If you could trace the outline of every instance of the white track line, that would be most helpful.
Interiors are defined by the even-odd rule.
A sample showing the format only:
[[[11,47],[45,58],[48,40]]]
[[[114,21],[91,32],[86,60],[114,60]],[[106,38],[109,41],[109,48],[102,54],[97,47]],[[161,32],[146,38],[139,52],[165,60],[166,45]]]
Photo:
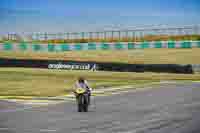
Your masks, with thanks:
[[[7,128],[0,128],[0,131],[4,130],[2,131],[9,130],[11,129]]]
[[[53,129],[40,129],[40,132],[57,132],[57,130]]]

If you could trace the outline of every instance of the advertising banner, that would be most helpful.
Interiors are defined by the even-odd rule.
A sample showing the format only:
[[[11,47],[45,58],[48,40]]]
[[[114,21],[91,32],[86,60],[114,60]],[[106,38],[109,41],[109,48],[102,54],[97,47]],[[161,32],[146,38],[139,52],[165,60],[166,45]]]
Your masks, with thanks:
[[[193,73],[192,65],[188,65],[170,64],[130,64],[116,63],[112,63],[92,62],[81,62],[77,61],[51,60],[44,60],[18,59],[14,59],[0,58],[0,67],[16,67],[35,68],[55,69],[70,70],[76,70],[99,71],[107,71],[126,72],[158,72],[177,73],[184,73],[189,74]]]

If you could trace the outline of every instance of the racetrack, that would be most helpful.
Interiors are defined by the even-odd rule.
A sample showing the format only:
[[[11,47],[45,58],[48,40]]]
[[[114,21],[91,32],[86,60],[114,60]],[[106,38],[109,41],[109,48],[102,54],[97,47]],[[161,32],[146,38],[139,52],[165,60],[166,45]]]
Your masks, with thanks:
[[[80,113],[76,112],[76,104],[72,101],[68,101],[59,104],[39,107],[32,107],[29,105],[23,105],[1,101],[0,104],[0,132],[5,133],[80,133],[78,132],[91,133],[199,133],[200,129],[199,125],[200,121],[200,83],[183,83],[167,84],[161,85],[155,89],[150,89],[142,91],[132,92],[102,97],[95,97],[96,109],[93,104],[88,113]]]

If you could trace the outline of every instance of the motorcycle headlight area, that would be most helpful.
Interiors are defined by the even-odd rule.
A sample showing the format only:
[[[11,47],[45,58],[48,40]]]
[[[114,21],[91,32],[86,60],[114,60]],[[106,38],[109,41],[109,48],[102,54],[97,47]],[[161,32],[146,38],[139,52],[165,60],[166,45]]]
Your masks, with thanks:
[[[80,94],[85,93],[85,89],[81,88],[77,88],[76,91],[77,94]]]

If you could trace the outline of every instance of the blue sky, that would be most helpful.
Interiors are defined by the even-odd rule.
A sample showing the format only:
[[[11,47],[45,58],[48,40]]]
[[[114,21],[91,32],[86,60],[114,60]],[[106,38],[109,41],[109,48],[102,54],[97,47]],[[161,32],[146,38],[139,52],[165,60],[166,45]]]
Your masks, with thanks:
[[[146,27],[154,25],[161,25],[176,26],[200,24],[200,0],[0,0],[0,33],[13,32],[56,32],[93,31],[115,29],[125,29],[138,27]]]

